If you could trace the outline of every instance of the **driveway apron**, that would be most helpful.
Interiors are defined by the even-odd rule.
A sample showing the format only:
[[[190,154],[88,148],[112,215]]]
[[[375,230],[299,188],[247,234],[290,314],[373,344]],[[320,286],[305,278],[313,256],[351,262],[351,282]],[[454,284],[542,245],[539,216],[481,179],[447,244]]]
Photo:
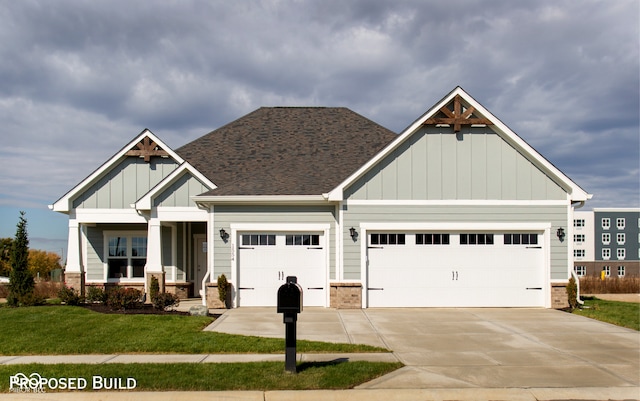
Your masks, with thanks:
[[[487,308],[376,308],[357,310],[342,310],[319,308],[307,308],[298,317],[298,339],[352,343],[361,343],[385,347],[407,366],[359,387],[375,389],[418,388],[508,388],[549,387],[562,388],[585,387],[640,387],[640,336],[638,332],[552,309]],[[282,316],[275,313],[275,308],[239,308],[228,311],[208,329],[227,333],[276,337],[285,337]]]

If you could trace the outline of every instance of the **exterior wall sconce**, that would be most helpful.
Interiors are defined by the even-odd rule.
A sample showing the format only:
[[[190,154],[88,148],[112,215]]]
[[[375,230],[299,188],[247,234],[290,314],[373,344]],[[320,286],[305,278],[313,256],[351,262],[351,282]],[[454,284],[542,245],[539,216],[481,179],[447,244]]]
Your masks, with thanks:
[[[219,231],[221,239],[225,241],[228,236],[228,235],[224,228],[221,228]]]
[[[559,227],[556,232],[558,239],[562,242],[564,240],[565,234],[564,229],[561,227]]]
[[[352,226],[349,230],[351,238],[352,238],[354,241],[357,235],[356,229],[353,227]]]

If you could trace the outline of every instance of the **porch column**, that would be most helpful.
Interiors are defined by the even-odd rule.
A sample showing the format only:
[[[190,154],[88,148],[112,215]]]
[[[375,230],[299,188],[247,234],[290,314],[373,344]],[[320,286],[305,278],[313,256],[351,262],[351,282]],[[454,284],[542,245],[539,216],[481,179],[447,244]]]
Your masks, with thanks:
[[[80,231],[80,226],[77,220],[70,218],[69,223],[68,238],[67,261],[65,268],[65,283],[67,287],[71,287],[77,290],[82,294],[84,294],[84,274],[81,262]]]
[[[147,252],[147,258],[145,268],[145,290],[148,294],[149,292],[151,277],[156,277],[158,280],[160,288],[160,292],[164,292],[165,284],[165,276],[162,264],[162,257],[161,228],[161,224],[159,220],[155,218],[150,218],[148,225]],[[148,299],[146,300],[149,302],[152,300]]]

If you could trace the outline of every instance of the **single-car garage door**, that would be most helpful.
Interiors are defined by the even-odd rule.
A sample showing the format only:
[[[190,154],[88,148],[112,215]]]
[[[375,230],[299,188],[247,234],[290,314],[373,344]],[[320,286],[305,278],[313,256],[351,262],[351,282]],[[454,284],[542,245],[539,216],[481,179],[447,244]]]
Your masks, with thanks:
[[[239,246],[238,253],[239,275],[238,279],[239,299],[239,306],[277,306],[277,291],[280,286],[285,283],[287,276],[296,276],[299,284],[303,287],[303,306],[325,306],[326,269],[327,257],[325,245],[325,237],[323,232],[292,233],[256,232],[239,233],[238,242]]]
[[[521,307],[544,306],[544,265],[543,232],[515,232],[507,233],[483,232],[369,232],[368,237],[368,267],[367,294],[369,307]]]

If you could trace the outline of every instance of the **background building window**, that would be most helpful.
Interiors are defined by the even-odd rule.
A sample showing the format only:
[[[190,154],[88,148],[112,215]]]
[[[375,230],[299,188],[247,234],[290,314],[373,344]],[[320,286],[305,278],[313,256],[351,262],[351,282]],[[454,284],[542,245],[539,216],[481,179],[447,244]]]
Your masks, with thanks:
[[[574,234],[574,242],[577,243],[584,243],[585,241],[585,235],[583,234]]]
[[[610,227],[610,218],[602,218],[602,228],[605,229],[609,229]]]
[[[574,227],[584,227],[585,225],[585,220],[583,219],[574,219]]]
[[[625,228],[625,218],[617,218],[616,221],[617,228],[622,230],[623,229]]]
[[[586,266],[574,266],[574,270],[577,276],[582,277],[586,275]]]
[[[610,242],[611,235],[608,233],[603,233],[602,236],[602,244],[608,245]]]
[[[609,248],[603,248],[602,251],[602,258],[606,260],[610,259],[611,253]]]
[[[583,249],[574,249],[574,257],[577,258],[581,258],[585,257],[585,252],[587,252]]]
[[[605,266],[604,265],[603,270],[605,273],[605,277],[610,277],[611,271],[610,266]]]
[[[618,233],[617,236],[617,243],[620,245],[624,245],[626,240],[626,235],[623,233]]]
[[[626,252],[624,248],[618,248],[617,251],[617,259],[620,260],[624,260],[626,255]]]
[[[617,271],[618,277],[624,277],[625,275],[625,266],[621,265],[617,267]]]

